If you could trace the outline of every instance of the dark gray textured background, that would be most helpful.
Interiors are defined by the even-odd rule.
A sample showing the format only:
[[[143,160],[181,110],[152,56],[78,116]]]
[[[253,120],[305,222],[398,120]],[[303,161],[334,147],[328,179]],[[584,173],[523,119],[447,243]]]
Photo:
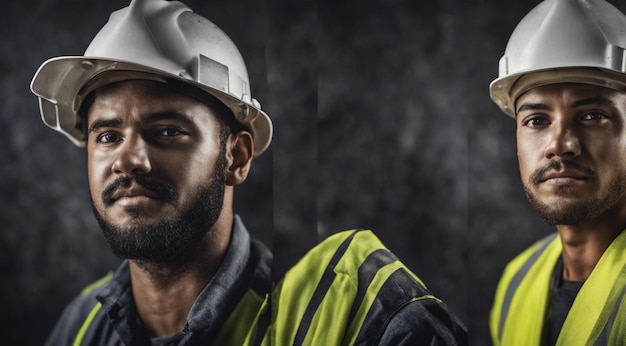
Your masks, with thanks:
[[[335,1],[321,0],[291,1],[194,0],[185,2],[226,31],[238,45],[249,67],[253,94],[275,121],[275,138],[270,150],[254,162],[251,178],[237,191],[236,208],[252,233],[275,249],[275,273],[282,273],[309,247],[326,235],[348,228],[370,228],[469,326],[472,345],[489,345],[487,317],[496,283],[505,262],[551,229],[529,209],[520,187],[515,152],[513,121],[505,117],[489,99],[487,85],[497,75],[497,64],[513,27],[539,1],[457,0],[425,1]],[[0,225],[1,332],[4,344],[41,344],[67,301],[85,285],[117,267],[118,261],[110,255],[92,215],[88,195],[84,150],[72,146],[63,136],[47,129],[39,119],[36,98],[29,91],[29,83],[37,67],[47,58],[60,55],[80,55],[113,10],[125,6],[128,1],[14,0],[5,2],[0,18],[1,126],[4,130],[0,140]]]

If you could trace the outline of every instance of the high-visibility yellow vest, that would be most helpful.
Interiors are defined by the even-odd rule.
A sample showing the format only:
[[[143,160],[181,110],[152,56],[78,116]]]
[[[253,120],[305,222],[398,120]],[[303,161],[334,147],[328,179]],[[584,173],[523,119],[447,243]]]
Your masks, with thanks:
[[[383,325],[393,312],[409,302],[419,300],[439,300],[427,291],[422,281],[410,271],[387,249],[371,231],[348,231],[334,234],[309,252],[294,266],[285,275],[272,292],[271,299],[266,298],[260,304],[262,310],[271,309],[271,319],[262,339],[262,345],[337,345],[374,344],[380,336],[370,332],[384,331]],[[368,313],[376,300],[378,293],[391,276],[402,272],[403,280],[410,281],[395,292],[388,292],[399,296],[389,296],[388,299],[396,304],[388,314],[376,317],[382,320],[372,329],[371,325],[363,327]],[[231,338],[229,329],[241,326],[241,317],[236,311],[228,320],[221,334],[225,338]],[[250,330],[240,345],[249,345],[258,344],[259,336],[257,330]],[[262,331],[263,322],[254,324]],[[218,339],[214,345],[224,344]]]
[[[370,230],[340,232],[329,237],[306,254],[296,265],[291,268],[269,294],[263,296],[252,289],[248,290],[224,323],[212,345],[365,345],[376,344],[392,316],[408,304],[417,302],[441,304],[440,300],[430,294],[421,280],[394,256]],[[86,331],[101,308],[98,302],[86,319],[75,339],[75,345],[81,345]],[[460,340],[464,340],[467,333],[454,322],[450,323],[452,333],[461,332]],[[443,308],[433,313],[439,317],[447,311]],[[414,320],[428,317],[416,316]]]
[[[550,309],[550,296],[553,273],[557,262],[562,252],[562,244],[559,236],[555,233],[539,241],[519,255],[507,265],[498,286],[490,318],[490,329],[494,345],[541,345],[543,340],[543,331]],[[579,291],[569,312],[557,340],[557,345],[626,345],[626,303],[623,298],[626,291],[626,232],[622,232],[609,246]]]
[[[310,252],[286,273],[285,277],[277,286],[272,294],[273,314],[271,327],[268,331],[272,345],[335,345],[374,344],[380,336],[367,332],[383,331],[385,320],[391,317],[391,313],[409,302],[417,300],[438,300],[427,291],[420,279],[410,271],[369,231],[341,232],[330,237]],[[390,302],[397,305],[388,310],[387,314],[376,316],[379,321],[366,320],[366,316],[373,305],[379,303],[376,298],[392,275],[401,275],[393,278],[399,289],[388,290],[384,293]],[[407,280],[401,284],[397,279]]]

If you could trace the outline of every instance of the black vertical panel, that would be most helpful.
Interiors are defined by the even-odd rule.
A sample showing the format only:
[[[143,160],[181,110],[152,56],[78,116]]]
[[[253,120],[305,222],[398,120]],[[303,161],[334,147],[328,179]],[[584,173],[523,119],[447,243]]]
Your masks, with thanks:
[[[2,74],[0,85],[3,100],[0,104],[0,125],[5,135],[0,136],[0,220],[0,305],[3,311],[0,324],[4,345],[37,345],[42,343],[68,301],[86,285],[116,268],[119,261],[112,256],[92,215],[86,176],[86,155],[84,149],[75,147],[64,136],[49,129],[41,122],[36,97],[29,91],[29,84],[39,64],[51,57],[65,55],[82,55],[91,40],[108,19],[110,12],[128,5],[128,0],[89,1],[67,0],[11,0],[3,3],[4,8],[0,13],[0,70]],[[263,1],[225,0],[208,1],[192,0],[184,2],[196,12],[214,22],[226,32],[239,48],[248,66],[253,96],[264,105],[268,97],[265,64],[265,5]],[[255,160],[247,181],[235,190],[235,211],[241,215],[251,234],[271,246],[273,222],[272,181],[272,146],[268,151]]]
[[[317,62],[317,14],[314,1],[267,0],[268,25],[266,51],[270,100],[269,107],[275,127],[273,146],[274,238],[274,259],[273,274],[275,278],[279,278],[309,249],[317,243],[318,144],[317,137]]]
[[[472,284],[469,293],[470,299],[469,304],[472,317],[468,322],[472,332],[471,338],[478,345],[490,344],[488,325],[489,310],[493,301],[497,282],[507,262],[526,247],[552,230],[535,215],[526,201],[521,187],[518,170],[515,143],[515,122],[502,113],[489,97],[488,85],[498,75],[498,61],[503,54],[508,38],[519,21],[536,5],[539,1],[501,2],[479,0],[468,2],[467,14],[474,19],[468,22],[467,33],[467,52],[476,52],[468,55],[468,80],[473,87],[468,90],[466,105],[469,111],[468,131],[469,139],[469,232],[470,271],[472,275]]]
[[[272,110],[269,106],[270,96],[267,81],[267,75],[265,55],[266,47],[265,37],[267,12],[265,0],[218,0],[210,1],[194,0],[184,2],[197,13],[212,21],[230,37],[238,48],[245,61],[248,71],[252,97],[258,100],[262,109],[272,117]],[[273,207],[272,158],[275,145],[271,144],[269,148],[260,156],[253,160],[251,170],[245,182],[235,188],[234,211],[241,216],[252,237],[260,240],[271,248],[272,244],[273,220]]]
[[[505,115],[489,98],[488,84],[498,76],[498,61],[504,53],[509,37],[521,19],[541,2],[528,0],[509,2],[489,0],[472,0],[464,3],[467,24],[464,33],[467,46],[468,89],[461,102],[468,111],[467,131],[469,140],[468,145],[469,178],[468,183],[469,270],[471,274],[471,284],[469,288],[469,305],[470,317],[468,321],[471,331],[472,345],[489,345],[488,317],[498,280],[507,262],[526,248],[549,233],[555,231],[554,227],[547,225],[531,208],[524,195],[518,169],[515,135],[516,127],[514,120]],[[614,0],[609,2],[621,11],[626,13],[626,2]]]
[[[467,110],[463,104],[467,86],[465,40],[463,34],[465,20],[459,0],[431,1],[370,1],[354,2],[319,0],[318,4],[319,72],[319,212],[320,232],[326,235],[345,229],[359,227],[373,230],[390,249],[417,274],[436,295],[448,303],[449,308],[464,320],[468,320],[467,301],[468,274],[467,269]]]

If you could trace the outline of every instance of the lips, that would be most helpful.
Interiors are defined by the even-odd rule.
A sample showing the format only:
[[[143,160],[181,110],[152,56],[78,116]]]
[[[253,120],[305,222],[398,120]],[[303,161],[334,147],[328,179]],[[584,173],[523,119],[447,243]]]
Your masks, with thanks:
[[[158,200],[164,202],[170,202],[177,199],[177,194],[174,188],[170,185],[166,183],[155,181],[147,176],[125,176],[117,179],[106,187],[102,193],[102,200],[105,206],[109,206],[121,199],[128,201],[134,200],[137,202]]]
[[[597,174],[594,169],[589,166],[570,160],[565,160],[557,159],[549,162],[545,165],[535,170],[530,176],[529,181],[532,185],[538,185],[547,182],[555,183],[556,184],[567,183],[576,181],[580,182],[596,178]]]
[[[116,190],[113,194],[111,199],[113,203],[114,202],[120,199],[124,198],[143,197],[147,197],[151,199],[160,199],[160,195],[141,186],[141,185],[134,184],[129,188],[124,188]]]
[[[560,172],[552,171],[545,174],[541,177],[540,181],[543,182],[550,180],[559,179],[568,179],[585,180],[590,178],[582,172],[575,170],[565,170]]]

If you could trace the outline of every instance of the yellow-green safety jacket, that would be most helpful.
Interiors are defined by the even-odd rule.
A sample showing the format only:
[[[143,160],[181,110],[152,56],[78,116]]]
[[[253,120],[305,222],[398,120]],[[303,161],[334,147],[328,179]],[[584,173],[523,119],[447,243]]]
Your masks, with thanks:
[[[123,263],[115,274],[88,288],[68,306],[48,340],[49,345],[344,345],[458,345],[467,344],[467,333],[464,326],[447,309],[445,305],[428,291],[418,277],[409,270],[369,231],[348,231],[335,234],[319,244],[308,253],[275,285],[271,284],[270,273],[271,253],[261,244],[251,240],[240,219],[236,216],[229,248],[219,269],[192,307],[184,330],[176,335],[159,339],[150,339],[137,316],[133,302],[127,263]]]
[[[562,252],[562,244],[558,234],[554,233],[539,241],[519,255],[507,265],[498,286],[490,319],[490,329],[494,345],[542,345],[544,337],[543,333],[550,309],[550,296],[553,272]],[[557,345],[626,345],[626,303],[623,298],[626,291],[626,232],[622,232],[608,247],[578,293],[563,325],[557,341]]]

